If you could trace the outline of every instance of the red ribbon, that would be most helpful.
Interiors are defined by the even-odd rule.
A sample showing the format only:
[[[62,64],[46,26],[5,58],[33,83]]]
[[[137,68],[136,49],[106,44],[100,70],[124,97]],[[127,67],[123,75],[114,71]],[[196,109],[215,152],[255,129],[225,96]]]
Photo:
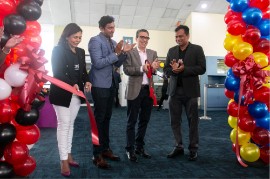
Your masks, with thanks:
[[[149,64],[147,68],[148,68],[147,76],[149,79],[149,84],[150,84],[149,86],[150,96],[153,100],[153,105],[155,106],[157,105],[157,101],[153,86],[153,78],[152,80],[153,69],[150,64],[148,60],[144,61]]]
[[[269,71],[261,70],[263,69],[259,66],[261,65],[256,64],[252,57],[248,57],[246,60],[237,62],[232,68],[232,70],[235,75],[240,77],[240,87],[239,91],[238,108],[238,117],[237,115],[238,120],[236,128],[236,154],[238,162],[244,167],[247,167],[248,165],[244,163],[241,159],[239,151],[238,132],[238,124],[239,120],[240,106],[243,94],[245,98],[244,101],[244,105],[247,105],[253,103],[253,91],[262,87],[263,83],[265,82],[265,78],[270,75]]]
[[[44,55],[44,51],[42,50],[38,50],[29,45],[26,46],[28,52],[27,56],[21,57],[18,61],[22,62],[21,63],[20,69],[28,72],[28,75],[19,97],[19,103],[22,108],[26,111],[32,110],[31,109],[31,104],[32,102],[36,96],[41,90],[43,86],[44,85],[39,85],[49,81],[59,87],[70,92],[79,96],[85,99],[87,106],[90,123],[92,139],[92,143],[95,145],[99,145],[99,141],[98,132],[96,124],[95,118],[90,105],[88,101],[82,91],[78,91],[74,88],[68,84],[55,78],[48,76],[46,71],[44,65],[47,61],[43,56]]]

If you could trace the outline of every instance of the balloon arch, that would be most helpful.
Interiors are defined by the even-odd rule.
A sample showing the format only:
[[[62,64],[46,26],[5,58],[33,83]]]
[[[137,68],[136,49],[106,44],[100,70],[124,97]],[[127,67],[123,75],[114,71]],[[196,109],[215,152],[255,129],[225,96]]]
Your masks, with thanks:
[[[0,27],[4,25],[4,34],[1,39],[1,50],[12,35],[17,35],[24,36],[24,40],[20,44],[13,48],[6,57],[4,64],[0,66],[0,159],[0,178],[13,177],[14,174],[18,176],[26,176],[32,173],[36,167],[36,162],[34,158],[29,155],[29,146],[37,142],[40,136],[40,129],[35,125],[39,117],[39,110],[44,104],[44,94],[41,90],[46,80],[41,79],[39,74],[47,74],[44,65],[47,59],[43,58],[44,51],[40,49],[42,40],[40,36],[41,26],[37,21],[41,15],[41,6],[44,0],[0,0]]]
[[[227,107],[227,111],[229,115],[228,122],[232,130],[230,134],[233,150],[236,154],[239,162],[243,167],[248,167],[242,160],[249,162],[255,162],[261,159],[265,164],[269,164],[269,160],[270,152],[269,148],[270,134],[270,129],[269,125],[270,121],[270,64],[270,53],[269,49],[270,45],[269,37],[270,29],[270,15],[269,0],[227,0],[229,3],[228,10],[225,15],[224,20],[227,25],[227,33],[224,42],[224,47],[228,52],[224,60],[226,65],[230,67],[225,82],[225,95],[231,99]]]

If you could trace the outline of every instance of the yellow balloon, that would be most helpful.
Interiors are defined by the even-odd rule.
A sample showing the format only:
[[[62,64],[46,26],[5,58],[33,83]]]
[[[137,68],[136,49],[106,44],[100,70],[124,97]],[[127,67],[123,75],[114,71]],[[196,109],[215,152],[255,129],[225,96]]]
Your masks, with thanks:
[[[233,48],[233,51],[232,51],[235,58],[236,58],[240,60],[244,60],[250,55],[253,53],[253,49],[252,45],[246,42],[240,42],[236,44],[235,44]]]
[[[265,70],[270,71],[270,65],[268,65],[268,66],[262,69],[263,70]]]
[[[244,131],[239,128],[238,129],[238,144],[240,145],[244,145],[244,144],[248,143],[251,137],[250,132],[246,132]],[[230,138],[231,140],[235,145],[236,141],[236,128],[232,129],[232,130],[230,134]]]
[[[241,35],[235,36],[232,35],[228,33],[226,36],[226,38],[224,40],[224,48],[228,51],[232,51],[235,44],[236,44],[243,41]]]
[[[164,63],[162,61],[160,64],[161,69],[162,68],[164,68]]]
[[[229,104],[234,101],[234,99],[230,99],[228,103]]]
[[[264,86],[270,88],[270,83],[268,82],[269,83],[265,83],[261,86]]]
[[[253,162],[257,161],[260,157],[260,150],[257,145],[256,145],[252,143],[248,143],[243,145],[240,147],[240,155],[244,160],[249,162]]]
[[[228,119],[228,124],[229,124],[231,128],[236,128],[237,124],[237,117],[229,116]]]
[[[251,55],[255,58],[254,59],[255,63],[261,66],[261,68],[263,68],[267,66],[268,64],[268,59],[267,55],[263,54],[265,53],[260,52],[256,52]]]

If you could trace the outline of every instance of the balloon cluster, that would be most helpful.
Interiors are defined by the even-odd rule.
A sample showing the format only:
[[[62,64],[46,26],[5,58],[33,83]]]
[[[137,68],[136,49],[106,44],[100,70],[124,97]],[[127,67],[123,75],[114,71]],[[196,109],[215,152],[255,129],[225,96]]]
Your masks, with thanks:
[[[231,99],[227,107],[227,111],[229,115],[228,120],[229,125],[233,128],[230,135],[234,151],[237,155],[239,154],[238,158],[248,162],[254,162],[260,159],[265,163],[269,164],[270,149],[269,151],[270,131],[269,125],[270,121],[270,82],[269,78],[270,70],[270,53],[269,49],[270,45],[269,37],[270,33],[270,15],[269,0],[227,0],[230,4],[224,18],[225,23],[227,24],[227,34],[224,43],[224,47],[228,52],[224,60],[225,64],[230,67],[225,82],[225,95]]]
[[[0,165],[0,178],[13,177],[14,174],[18,176],[26,176],[32,173],[36,167],[35,159],[29,155],[29,145],[36,143],[40,136],[40,130],[35,124],[39,117],[39,109],[44,105],[45,97],[41,90],[45,81],[41,76],[47,73],[44,66],[46,61],[43,57],[44,51],[40,49],[41,41],[40,33],[42,28],[37,21],[41,14],[41,6],[44,0],[0,0],[0,26],[4,26],[4,34],[1,39],[1,49],[6,43],[12,35],[17,35],[24,36],[24,40],[15,47],[11,49],[11,51],[6,57],[5,62],[0,68],[0,156],[1,160]]]

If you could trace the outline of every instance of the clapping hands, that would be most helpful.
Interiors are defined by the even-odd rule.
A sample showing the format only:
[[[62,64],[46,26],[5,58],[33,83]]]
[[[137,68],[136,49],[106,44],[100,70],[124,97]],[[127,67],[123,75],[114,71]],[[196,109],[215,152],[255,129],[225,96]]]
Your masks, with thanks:
[[[126,52],[130,51],[132,48],[133,50],[133,48],[136,44],[137,43],[132,44],[124,43],[124,42],[122,39],[116,46],[115,51],[118,55],[119,53],[120,55],[121,51]]]
[[[178,74],[179,73],[183,71],[184,69],[184,64],[182,60],[183,59],[179,59],[176,63],[176,61],[177,60],[173,59],[170,64],[170,65],[172,68],[172,70],[173,72]]]

